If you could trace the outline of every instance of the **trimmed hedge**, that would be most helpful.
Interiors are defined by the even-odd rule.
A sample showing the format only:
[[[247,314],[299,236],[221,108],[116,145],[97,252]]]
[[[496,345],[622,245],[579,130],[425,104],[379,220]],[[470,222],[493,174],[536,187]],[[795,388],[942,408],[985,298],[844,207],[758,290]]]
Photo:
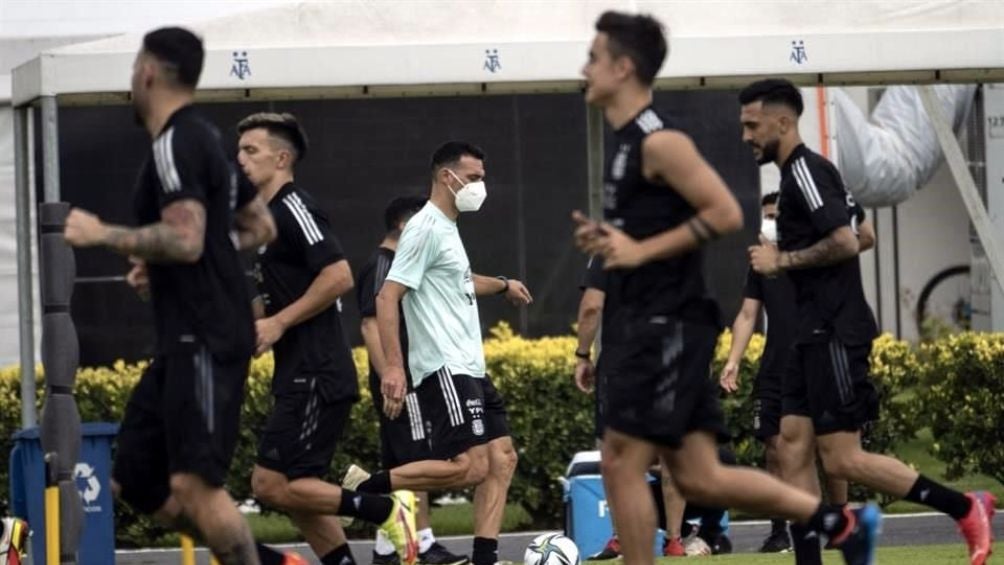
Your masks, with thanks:
[[[1004,438],[1000,424],[1004,419],[1004,335],[962,334],[916,348],[885,334],[876,339],[872,355],[873,377],[880,391],[882,419],[868,432],[869,449],[888,453],[903,442],[913,438],[920,427],[931,426],[937,440],[936,455],[947,462],[951,473],[981,472],[1004,480]],[[523,505],[540,526],[555,526],[562,516],[562,491],[558,481],[573,453],[594,447],[592,397],[579,393],[572,381],[576,338],[567,336],[526,339],[515,334],[505,323],[493,329],[485,343],[487,368],[507,402],[511,427],[520,458],[509,499]],[[273,364],[270,354],[253,360],[248,381],[241,437],[227,485],[236,499],[250,498],[250,474],[256,455],[256,432],[262,427],[271,407],[270,380]],[[147,364],[117,362],[111,367],[79,370],[75,393],[83,421],[119,421],[129,393]],[[352,351],[360,377],[362,400],[353,409],[351,420],[332,465],[332,477],[338,477],[351,461],[373,468],[379,460],[378,425],[369,394],[367,357],[362,347]],[[740,393],[723,398],[723,406],[734,434],[737,455],[744,464],[758,464],[763,453],[752,435],[752,382],[763,347],[763,337],[754,335],[740,369]],[[17,368],[0,369],[0,453],[10,453],[12,435],[19,427],[19,389]],[[164,534],[149,521],[139,519],[121,505],[117,505],[119,546],[144,545]],[[716,379],[726,358],[731,337],[726,331],[717,345],[712,378]],[[0,498],[7,499],[8,470],[0,465]]]

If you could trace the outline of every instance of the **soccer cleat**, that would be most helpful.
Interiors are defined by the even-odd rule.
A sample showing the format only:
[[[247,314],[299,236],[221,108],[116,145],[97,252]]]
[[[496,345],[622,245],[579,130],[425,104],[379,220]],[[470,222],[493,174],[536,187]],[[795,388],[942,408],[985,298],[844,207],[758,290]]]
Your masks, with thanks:
[[[298,554],[294,552],[284,553],[283,565],[309,565],[309,562],[304,558]]]
[[[729,537],[723,533],[720,533],[712,539],[702,537],[710,548],[713,555],[731,554],[733,551],[732,543]]]
[[[392,511],[386,521],[380,525],[380,529],[394,545],[402,562],[408,565],[415,565],[418,554],[418,543],[415,525],[415,497],[413,492],[404,490],[394,491],[390,496],[393,501]]]
[[[0,555],[0,565],[21,565],[26,556],[27,546],[27,542],[30,532],[27,522],[21,519],[8,517],[0,520]]]
[[[598,552],[588,557],[587,560],[608,560],[615,559],[621,556],[621,549],[618,538],[615,536],[610,538],[604,547]]]
[[[965,495],[973,502],[969,513],[957,522],[959,530],[967,542],[971,565],[982,565],[986,563],[992,552],[993,533],[991,523],[995,510],[996,498],[990,493],[981,491]]]
[[[458,555],[454,554],[438,542],[434,542],[427,551],[418,554],[418,563],[421,565],[463,565],[469,562],[469,558],[465,555]]]
[[[792,550],[791,542],[787,530],[778,530],[770,534],[763,542],[759,550],[760,553],[786,553]]]
[[[663,556],[687,556],[681,538],[676,537],[671,539],[667,538],[664,543],[663,548]]]
[[[355,464],[351,464],[347,470],[341,482],[341,488],[355,491],[361,483],[369,478],[371,474]],[[346,516],[340,516],[339,519],[343,528],[347,528],[353,524],[354,518]]]
[[[401,565],[400,556],[396,552],[388,555],[383,555],[379,554],[375,551],[373,551],[372,558],[372,565]]]
[[[843,533],[833,537],[833,545],[842,552],[847,565],[874,565],[877,542],[881,527],[882,514],[876,504],[868,504],[862,507],[852,510],[845,508],[844,512],[848,519],[848,525]]]

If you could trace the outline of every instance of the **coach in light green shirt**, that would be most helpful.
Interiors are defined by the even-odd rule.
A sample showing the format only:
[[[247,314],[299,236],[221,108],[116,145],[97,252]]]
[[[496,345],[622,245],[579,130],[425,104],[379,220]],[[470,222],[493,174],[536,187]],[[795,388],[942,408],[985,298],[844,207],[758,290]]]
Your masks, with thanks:
[[[400,239],[398,250],[387,278],[408,288],[403,298],[403,307],[407,325],[409,345],[408,357],[413,384],[417,389],[424,379],[445,368],[449,373],[481,378],[486,374],[475,287],[468,259],[455,220],[450,218],[433,203],[429,201],[407,224]]]
[[[462,212],[477,212],[486,198],[484,152],[469,143],[447,142],[432,157],[432,185],[429,203],[406,223],[394,261],[377,298],[377,321],[386,367],[380,381],[387,417],[397,418],[406,392],[405,375],[399,332],[399,307],[402,303],[408,331],[408,357],[417,400],[427,431],[434,460],[414,462],[374,474],[359,485],[359,491],[384,492],[402,489],[427,491],[477,485],[475,496],[475,536],[472,559],[473,565],[493,565],[498,561],[497,542],[509,484],[516,465],[516,454],[510,435],[504,402],[486,373],[476,296],[504,294],[514,304],[527,306],[533,299],[520,281],[474,275],[455,222]]]

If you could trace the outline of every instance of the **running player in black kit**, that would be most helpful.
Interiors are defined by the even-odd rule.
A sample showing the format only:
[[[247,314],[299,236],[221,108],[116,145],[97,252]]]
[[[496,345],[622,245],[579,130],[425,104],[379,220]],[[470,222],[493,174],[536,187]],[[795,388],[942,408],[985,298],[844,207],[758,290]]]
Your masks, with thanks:
[[[324,565],[343,565],[354,561],[337,515],[357,517],[381,526],[406,561],[415,557],[414,525],[408,500],[353,492],[326,481],[334,451],[359,395],[357,373],[341,323],[339,298],[353,287],[351,270],[328,219],[308,192],[295,183],[295,168],[308,152],[307,137],[295,117],[289,114],[259,113],[247,117],[236,126],[240,135],[238,161],[245,174],[269,206],[278,229],[277,239],[258,250],[256,273],[265,315],[256,321],[257,355],[273,349],[275,362],[272,384],[274,407],[260,437],[257,460],[252,475],[252,488],[259,501],[287,512]]]
[[[174,530],[201,537],[222,565],[262,565],[307,563],[294,554],[284,555],[254,543],[249,528],[223,485],[239,435],[239,421],[249,360],[255,345],[251,304],[237,250],[255,248],[275,238],[275,225],[265,204],[245,183],[238,184],[236,172],[224,155],[218,130],[191,105],[204,58],[201,39],[183,28],[163,28],[147,33],[133,66],[131,92],[137,119],[153,141],[138,180],[135,195],[136,228],[106,224],[94,215],[75,208],[66,219],[65,238],[74,247],[102,246],[129,257],[134,266],[127,279],[141,294],[151,296],[157,336],[156,355],[130,396],[120,428],[113,472],[113,489],[137,511],[151,515]]]
[[[626,564],[651,563],[656,519],[644,473],[657,454],[669,464],[671,475],[685,498],[702,504],[732,507],[790,518],[836,538],[850,563],[867,563],[874,546],[878,517],[874,505],[858,515],[821,505],[818,498],[753,469],[723,466],[719,461],[716,439],[727,435],[717,397],[717,385],[708,377],[720,324],[716,304],[705,295],[699,245],[742,227],[741,210],[723,182],[697,151],[692,141],[652,107],[652,83],[668,51],[661,24],[650,17],[608,12],[600,17],[584,71],[587,103],[601,107],[616,137],[615,150],[605,166],[604,223],[596,222],[575,211],[577,245],[587,252],[601,254],[610,273],[603,315],[608,408],[602,455],[604,484],[619,533]]]
[[[852,212],[856,205],[833,164],[802,144],[797,125],[804,105],[799,90],[784,79],[769,79],[750,84],[739,95],[743,136],[760,164],[775,162],[781,171],[778,223],[779,245],[761,239],[761,245],[750,247],[751,268],[768,277],[786,271],[795,286],[799,323],[783,384],[781,434],[778,448],[784,480],[801,488],[811,489],[815,482],[815,455],[817,447],[827,475],[866,485],[874,490],[933,507],[955,519],[968,545],[972,565],[983,565],[991,551],[992,536],[990,526],[995,500],[989,492],[963,494],[930,480],[896,459],[862,450],[860,433],[864,424],[878,417],[878,395],[868,376],[871,344],[878,331],[872,313],[864,297],[858,255],[857,220]]]

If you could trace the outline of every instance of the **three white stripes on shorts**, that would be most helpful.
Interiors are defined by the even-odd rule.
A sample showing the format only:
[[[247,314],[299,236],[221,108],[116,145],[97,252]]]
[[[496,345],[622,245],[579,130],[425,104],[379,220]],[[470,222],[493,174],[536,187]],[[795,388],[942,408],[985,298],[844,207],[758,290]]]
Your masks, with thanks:
[[[458,395],[456,391],[452,376],[448,368],[444,367],[436,372],[442,390],[445,403],[449,414],[451,426],[456,427],[464,423],[464,417],[461,403]]]

